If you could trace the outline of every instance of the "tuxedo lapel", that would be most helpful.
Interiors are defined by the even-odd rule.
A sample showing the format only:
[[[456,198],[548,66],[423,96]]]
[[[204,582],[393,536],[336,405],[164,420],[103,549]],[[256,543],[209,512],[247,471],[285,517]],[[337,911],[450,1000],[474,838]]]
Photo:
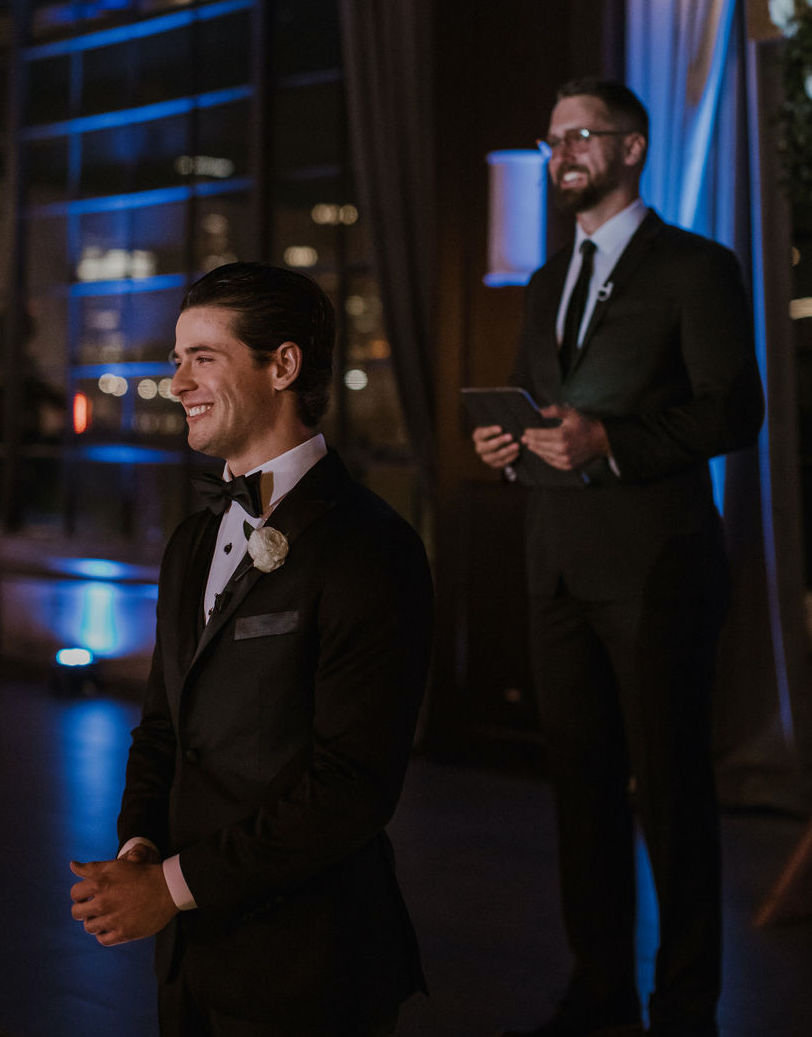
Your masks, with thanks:
[[[561,250],[552,257],[544,271],[550,275],[545,285],[546,296],[539,309],[538,327],[539,343],[549,343],[549,347],[532,351],[533,362],[536,367],[536,379],[538,383],[550,387],[543,400],[537,401],[543,406],[559,399],[562,380],[557,329],[557,315],[563,293],[572,250],[571,248]]]
[[[310,525],[333,507],[337,488],[342,478],[348,478],[346,470],[331,450],[328,455],[311,468],[274,510],[265,524],[279,530],[287,538],[290,554],[294,553],[297,540]],[[190,670],[231,617],[250,591],[261,578],[273,578],[275,570],[267,574],[255,567],[247,551],[223,590],[213,613],[201,634],[189,666]]]
[[[622,291],[624,286],[646,255],[653,241],[664,225],[658,216],[650,210],[621,255],[605,284],[593,310],[581,344],[570,370],[570,376],[576,371],[588,349],[594,335],[614,301]]]
[[[178,592],[178,647],[180,663],[185,666],[193,656],[203,625],[203,603],[206,584],[216,541],[220,518],[207,511],[201,517],[200,525],[189,552],[187,569],[180,576],[180,586]]]

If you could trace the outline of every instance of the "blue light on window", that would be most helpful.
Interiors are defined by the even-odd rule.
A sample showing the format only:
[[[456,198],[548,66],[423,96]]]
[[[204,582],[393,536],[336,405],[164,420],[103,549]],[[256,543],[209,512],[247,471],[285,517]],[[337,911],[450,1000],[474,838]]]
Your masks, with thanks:
[[[163,450],[124,444],[112,444],[81,447],[69,452],[69,456],[80,458],[95,462],[114,464],[159,464],[180,463],[185,460],[185,454],[181,451]]]
[[[204,7],[165,15],[127,25],[95,31],[69,39],[34,45],[25,49],[24,55],[29,61],[103,47],[133,39],[141,39],[187,26],[198,20],[210,20],[239,11],[249,9],[254,5],[255,0],[224,0],[218,3],[211,3]],[[77,21],[77,17],[91,17],[87,12],[76,11],[72,6],[67,8],[71,18],[63,20]],[[121,6],[122,0],[104,0],[105,3]],[[123,6],[129,6],[126,0]]]
[[[199,109],[211,108],[249,99],[254,95],[251,86],[238,86],[196,95],[167,100],[133,108],[78,117],[70,120],[27,127],[21,131],[20,137],[26,141],[45,140],[60,136],[117,128],[187,114]]]
[[[162,291],[176,289],[185,289],[188,282],[186,277],[181,274],[166,274],[141,278],[73,283],[69,289],[69,295],[73,297],[104,296]]]
[[[47,217],[133,210],[187,201],[194,197],[209,197],[246,191],[252,187],[253,181],[248,177],[232,177],[225,181],[206,181],[187,185],[159,188],[130,193],[47,203],[31,207],[28,211],[34,216]]]

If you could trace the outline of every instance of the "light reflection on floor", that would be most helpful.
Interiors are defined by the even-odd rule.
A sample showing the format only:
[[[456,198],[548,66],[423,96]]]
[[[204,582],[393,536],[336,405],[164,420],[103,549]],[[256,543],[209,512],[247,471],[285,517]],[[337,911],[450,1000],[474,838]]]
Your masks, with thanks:
[[[133,709],[129,705],[107,699],[90,699],[64,704],[60,714],[60,735],[58,747],[62,780],[59,787],[62,800],[60,814],[64,827],[66,840],[72,847],[71,852],[76,859],[85,860],[103,859],[114,855],[117,848],[115,821],[119,807],[131,729],[134,723]]]
[[[47,688],[0,683],[0,913],[0,1032],[17,1037],[156,1036],[150,943],[142,942],[108,950],[99,946],[70,918],[68,890],[73,880],[67,865],[70,857],[107,857],[116,851],[115,823],[129,737],[139,712],[136,704],[100,698],[56,699]],[[492,1037],[507,1026],[529,1028],[550,1013],[567,980],[569,964],[558,903],[554,821],[550,788],[534,778],[437,763],[420,757],[414,759],[391,831],[403,890],[419,935],[431,998],[414,998],[403,1009],[397,1037]],[[720,1013],[722,1037],[807,1037],[812,1031],[812,923],[803,920],[754,931],[751,914],[804,830],[800,819],[742,815],[723,818],[725,861],[725,982]],[[639,882],[638,947],[640,987],[650,988],[656,932],[651,882],[638,844]]]

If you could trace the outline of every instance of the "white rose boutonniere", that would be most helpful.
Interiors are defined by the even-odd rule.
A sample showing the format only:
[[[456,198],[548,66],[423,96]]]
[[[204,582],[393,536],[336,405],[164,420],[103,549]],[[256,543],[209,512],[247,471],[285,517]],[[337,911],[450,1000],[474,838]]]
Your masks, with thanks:
[[[247,548],[249,554],[253,561],[254,567],[265,573],[273,571],[281,567],[285,560],[289,551],[289,542],[282,532],[271,526],[261,526],[253,531],[248,539]]]

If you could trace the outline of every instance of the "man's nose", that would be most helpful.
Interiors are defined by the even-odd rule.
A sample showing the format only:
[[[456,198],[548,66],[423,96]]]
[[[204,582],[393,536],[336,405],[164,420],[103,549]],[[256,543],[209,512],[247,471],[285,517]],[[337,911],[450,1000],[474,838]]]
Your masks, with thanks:
[[[193,387],[193,382],[188,367],[184,364],[180,364],[175,369],[171,382],[170,388],[173,396],[179,397],[182,391],[186,390]]]

